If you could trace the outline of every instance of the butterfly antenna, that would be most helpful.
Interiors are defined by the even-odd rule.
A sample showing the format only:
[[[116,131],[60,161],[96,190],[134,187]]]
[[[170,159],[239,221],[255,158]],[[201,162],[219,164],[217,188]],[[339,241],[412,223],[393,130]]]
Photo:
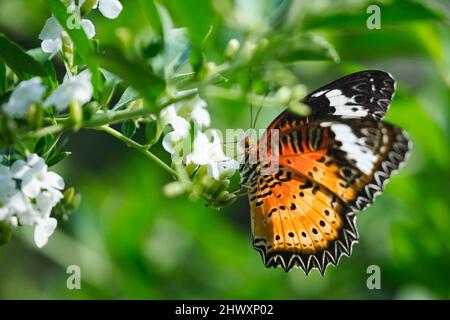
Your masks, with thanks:
[[[256,113],[252,128],[256,128],[257,121],[261,111],[264,105],[265,100],[268,95],[269,91],[270,90],[267,90],[263,98],[263,100]]]

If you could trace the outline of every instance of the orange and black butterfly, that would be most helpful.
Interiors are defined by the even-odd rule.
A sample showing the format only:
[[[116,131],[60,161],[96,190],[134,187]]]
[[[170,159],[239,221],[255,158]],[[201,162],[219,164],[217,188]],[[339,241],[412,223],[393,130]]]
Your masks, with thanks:
[[[311,108],[310,115],[303,117],[284,110],[266,129],[266,134],[273,129],[279,129],[279,142],[275,145],[279,166],[275,173],[268,175],[261,172],[268,164],[262,161],[253,163],[245,160],[241,166],[241,185],[248,187],[254,248],[259,251],[266,267],[276,267],[280,265],[286,272],[295,267],[301,267],[307,275],[314,267],[323,275],[329,264],[337,265],[342,255],[351,255],[352,245],[358,241],[355,212],[364,210],[382,190],[389,178],[405,161],[411,147],[411,142],[403,130],[383,120],[395,91],[395,81],[391,75],[382,71],[370,70],[351,74],[335,81],[309,94],[302,102]],[[274,148],[267,148],[269,162],[275,152]]]

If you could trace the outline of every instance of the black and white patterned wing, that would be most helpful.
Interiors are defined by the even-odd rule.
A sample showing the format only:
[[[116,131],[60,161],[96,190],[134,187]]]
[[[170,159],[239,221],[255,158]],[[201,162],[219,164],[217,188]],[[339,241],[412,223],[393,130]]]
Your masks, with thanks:
[[[381,120],[385,115],[395,92],[395,80],[389,73],[377,70],[368,70],[351,74],[330,83],[313,92],[306,96],[303,102],[311,107],[311,114],[308,118],[312,120],[339,119],[370,119]]]

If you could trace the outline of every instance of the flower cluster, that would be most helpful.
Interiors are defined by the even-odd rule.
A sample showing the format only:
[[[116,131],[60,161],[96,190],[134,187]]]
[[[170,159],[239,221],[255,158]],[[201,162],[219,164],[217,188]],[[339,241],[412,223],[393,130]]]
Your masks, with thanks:
[[[163,138],[162,144],[166,151],[171,153],[173,161],[181,159],[185,165],[193,164],[199,166],[206,165],[208,169],[208,174],[216,180],[220,180],[220,175],[224,172],[229,170],[232,175],[237,168],[238,170],[238,163],[233,159],[225,155],[222,146],[222,142],[217,130],[210,130],[212,141],[203,130],[209,126],[211,121],[210,116],[206,108],[207,104],[205,100],[201,99],[197,93],[193,98],[176,103],[167,107],[160,112],[160,119],[164,127],[170,125],[170,129]],[[190,138],[191,132],[194,132],[193,144],[186,144],[186,139]],[[190,92],[183,91],[179,93],[182,97]],[[193,124],[194,130],[190,131]]]
[[[4,165],[5,159],[1,159],[0,166],[0,221],[7,222],[14,227],[18,225],[30,226],[34,226],[34,239],[36,246],[41,247],[47,243],[49,237],[54,231],[57,225],[57,220],[51,216],[52,209],[58,204],[63,197],[64,181],[60,176],[53,172],[49,171],[44,159],[35,154],[30,154],[26,161],[22,160],[17,160],[10,166]]]
[[[42,40],[41,47],[44,52],[53,54],[61,50],[63,46],[62,33],[63,35],[63,29],[58,22],[53,16],[48,19],[39,35],[39,39]],[[72,0],[67,10],[74,15],[77,20],[75,26],[71,27],[79,27],[83,29],[90,40],[95,36],[95,25],[89,19],[83,18],[79,18],[80,9],[87,0],[80,0],[78,5]],[[116,19],[122,10],[122,6],[119,0],[97,0],[92,9],[96,9],[98,8],[102,15],[110,19]]]
[[[57,226],[57,219],[50,214],[66,217],[75,207],[78,199],[72,187],[63,196],[64,182],[59,175],[48,170],[48,166],[55,164],[65,158],[69,153],[57,147],[59,136],[48,134],[33,143],[14,145],[20,139],[15,130],[28,125],[28,129],[39,129],[44,122],[53,121],[54,117],[69,115],[76,124],[76,111],[80,115],[83,106],[92,100],[94,90],[91,80],[91,73],[87,70],[79,71],[86,67],[74,68],[74,46],[55,17],[51,16],[45,23],[39,37],[42,51],[49,54],[49,62],[55,53],[60,52],[68,71],[61,84],[54,87],[50,85],[48,80],[40,77],[26,78],[18,82],[15,77],[11,77],[11,92],[0,106],[0,129],[2,130],[0,156],[0,244],[4,243],[5,232],[16,226],[34,226],[34,241],[38,247],[44,246]],[[123,8],[119,0],[82,0],[78,1],[68,0],[64,2],[68,6],[67,11],[71,16],[66,28],[78,27],[83,29],[90,40],[95,34],[95,25],[89,20],[81,17],[81,10],[84,4],[92,9],[98,9],[102,15],[110,19],[116,18]],[[40,141],[43,149],[40,153],[36,151]],[[13,123],[12,127],[7,123]]]
[[[82,105],[91,100],[93,92],[93,88],[90,79],[91,76],[88,70],[86,70],[77,75],[69,77],[68,75],[64,78],[63,83],[44,100],[43,97],[47,90],[40,78],[36,77],[31,79],[20,82],[13,91],[8,102],[4,104],[2,108],[5,113],[15,118],[27,118],[29,112],[33,105],[40,104],[46,109],[54,105],[56,111],[60,112],[65,111],[71,102],[76,102]]]

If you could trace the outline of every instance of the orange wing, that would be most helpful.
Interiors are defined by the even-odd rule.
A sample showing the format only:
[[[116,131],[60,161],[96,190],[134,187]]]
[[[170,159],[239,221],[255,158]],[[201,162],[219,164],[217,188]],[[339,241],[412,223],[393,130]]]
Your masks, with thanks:
[[[287,271],[295,266],[300,267],[307,273],[316,266],[323,275],[329,262],[336,265],[343,253],[350,256],[352,245],[358,238],[353,211],[364,209],[383,188],[387,180],[405,159],[410,148],[408,139],[402,130],[391,125],[373,120],[335,120],[327,122],[291,123],[285,122],[280,130],[279,157],[280,168],[277,174],[268,176],[261,175],[262,164],[257,165],[250,184],[253,186],[249,192],[254,246],[262,255],[265,265],[269,267],[280,265]]]
[[[316,266],[323,275],[329,262],[336,265],[343,254],[350,255],[353,243],[357,240],[358,236],[355,224],[355,216],[342,200],[338,198],[330,191],[309,179],[297,175],[284,166],[280,166],[280,171],[274,176],[261,176],[249,194],[251,206],[251,216],[254,247],[261,253],[264,263],[268,267],[275,267],[280,264],[287,272],[294,266],[300,267],[307,273]]]

